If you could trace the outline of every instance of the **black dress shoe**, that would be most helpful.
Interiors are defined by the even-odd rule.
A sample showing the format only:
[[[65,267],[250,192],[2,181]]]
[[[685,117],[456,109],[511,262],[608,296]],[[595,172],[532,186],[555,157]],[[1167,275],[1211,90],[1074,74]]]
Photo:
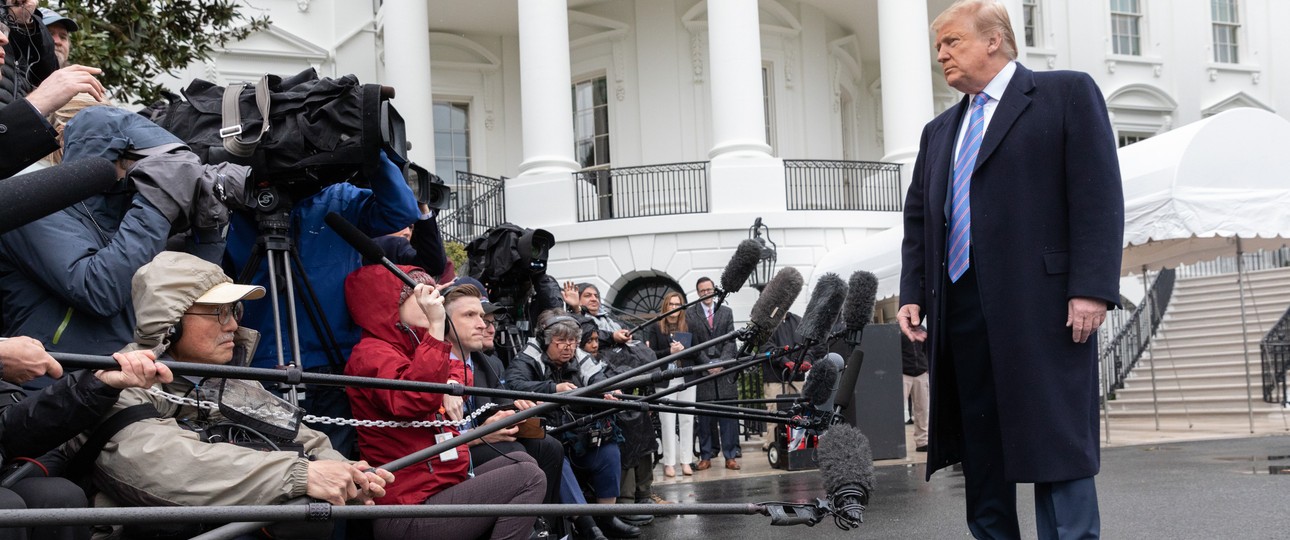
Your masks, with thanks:
[[[630,525],[637,526],[643,526],[651,524],[654,519],[653,515],[644,514],[646,515],[625,515],[617,516],[620,520]]]
[[[602,532],[610,538],[624,539],[640,537],[641,532],[639,528],[622,521],[615,516],[598,516],[594,519]]]
[[[577,540],[608,540],[600,528],[595,525],[595,520],[590,516],[579,516],[574,519],[574,524],[576,532],[574,536]]]

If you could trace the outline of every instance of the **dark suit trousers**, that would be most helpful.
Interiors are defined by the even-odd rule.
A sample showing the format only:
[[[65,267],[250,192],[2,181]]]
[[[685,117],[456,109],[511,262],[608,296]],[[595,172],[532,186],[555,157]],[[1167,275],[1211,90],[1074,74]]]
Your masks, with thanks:
[[[963,429],[962,456],[966,490],[966,517],[970,531],[975,538],[1007,539],[1020,538],[1016,505],[1016,484],[1005,479],[1002,440],[993,371],[979,291],[974,269],[970,267],[956,283],[947,283],[946,329],[947,345],[944,349],[946,357],[953,365],[960,401],[959,405]],[[1093,477],[1069,481],[1035,484],[1037,526],[1040,539],[1098,538],[1100,527]]]
[[[737,420],[728,418],[720,418],[700,415],[697,417],[698,423],[698,434],[700,450],[700,459],[705,460],[714,459],[719,451],[727,459],[737,459],[739,450],[739,429]]]

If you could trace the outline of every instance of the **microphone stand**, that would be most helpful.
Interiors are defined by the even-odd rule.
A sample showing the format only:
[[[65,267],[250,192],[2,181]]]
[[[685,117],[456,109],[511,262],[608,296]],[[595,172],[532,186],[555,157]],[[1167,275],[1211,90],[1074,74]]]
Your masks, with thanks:
[[[500,421],[478,426],[459,437],[454,437],[390,462],[379,467],[391,472],[422,462],[431,457],[470,441],[478,439],[524,421],[532,417],[552,412],[561,405],[551,402],[547,402],[511,415]],[[717,337],[698,347],[693,347],[646,364],[605,380],[571,391],[565,395],[578,396],[593,395],[629,378],[649,372],[667,364],[691,355],[709,346],[718,345],[742,337],[748,333],[749,329],[739,329]],[[227,540],[259,529],[272,523],[263,521],[253,522],[240,521],[228,524],[198,536],[193,540]],[[284,504],[303,505],[310,500],[306,497],[299,497]]]
[[[718,307],[720,306],[720,302],[724,300],[725,292],[718,290],[717,292],[704,296],[661,314],[651,319],[632,328],[629,333],[634,335],[637,331],[663,320],[672,314],[686,309],[703,301],[714,297],[718,297]]]

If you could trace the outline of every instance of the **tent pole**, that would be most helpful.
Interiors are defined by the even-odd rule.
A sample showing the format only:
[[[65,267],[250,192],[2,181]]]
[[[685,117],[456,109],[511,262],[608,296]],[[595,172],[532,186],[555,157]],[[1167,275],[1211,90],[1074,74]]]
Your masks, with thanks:
[[[1145,302],[1147,307],[1143,312],[1149,317],[1148,322],[1148,329],[1154,320],[1155,314],[1157,307],[1148,285],[1148,266],[1144,264],[1142,268],[1143,272],[1142,277],[1144,292],[1143,302]],[[1157,390],[1156,372],[1155,371],[1156,362],[1153,354],[1152,362],[1149,370],[1151,382],[1152,398],[1155,428],[1156,432],[1160,430],[1160,421]],[[1141,320],[1138,325],[1141,327]]]
[[[1241,239],[1238,235],[1236,239],[1236,260],[1238,279],[1238,287],[1240,303],[1242,335],[1244,358],[1247,398],[1247,408],[1250,433],[1254,433],[1253,410],[1252,403],[1251,378],[1249,362],[1249,347],[1246,322],[1245,295],[1246,283],[1245,279]]]

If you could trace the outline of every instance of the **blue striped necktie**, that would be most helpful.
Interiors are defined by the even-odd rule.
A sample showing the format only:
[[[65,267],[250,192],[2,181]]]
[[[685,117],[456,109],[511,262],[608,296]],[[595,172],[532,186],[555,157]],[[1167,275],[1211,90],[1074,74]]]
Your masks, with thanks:
[[[969,247],[971,239],[971,223],[970,194],[971,177],[978,155],[984,132],[984,107],[990,97],[982,92],[973,99],[968,128],[956,160],[953,172],[951,219],[948,256],[948,271],[951,282],[956,282],[966,271],[969,265]]]

